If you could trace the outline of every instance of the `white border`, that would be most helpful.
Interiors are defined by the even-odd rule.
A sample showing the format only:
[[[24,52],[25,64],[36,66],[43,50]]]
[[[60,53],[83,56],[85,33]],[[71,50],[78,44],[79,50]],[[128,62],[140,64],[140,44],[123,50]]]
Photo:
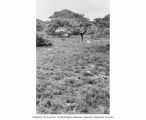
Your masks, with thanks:
[[[35,73],[36,64],[35,53],[35,10],[35,0],[27,0],[23,1],[17,0],[9,1],[11,0],[4,0],[0,2],[0,14],[1,18],[0,24],[1,42],[0,51],[1,55],[0,68],[0,78],[1,82],[0,87],[1,96],[0,103],[0,110],[2,120],[8,120],[12,119],[19,120],[28,120],[35,119],[31,117],[35,114]],[[145,44],[146,46],[145,26],[146,28],[145,4],[146,4],[144,0],[111,0],[111,54],[111,113],[115,118],[113,119],[120,120],[142,120],[146,118],[145,113],[146,102],[145,93],[145,82],[146,78],[145,74],[146,62],[146,55],[145,53],[146,49]]]

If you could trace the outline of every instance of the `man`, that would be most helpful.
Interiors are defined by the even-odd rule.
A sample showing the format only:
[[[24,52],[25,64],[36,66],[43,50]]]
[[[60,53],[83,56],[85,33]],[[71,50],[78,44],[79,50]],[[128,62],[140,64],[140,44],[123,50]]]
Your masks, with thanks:
[[[81,41],[83,41],[83,36],[85,32],[85,29],[81,23],[80,27],[79,31],[80,30]]]

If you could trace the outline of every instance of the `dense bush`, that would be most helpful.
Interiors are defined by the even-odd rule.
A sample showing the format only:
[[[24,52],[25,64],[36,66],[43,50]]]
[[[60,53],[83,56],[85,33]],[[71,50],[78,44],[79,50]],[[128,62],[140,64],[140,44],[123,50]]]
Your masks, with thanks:
[[[52,46],[53,45],[52,41],[51,41],[46,37],[42,34],[38,33],[36,35],[36,45],[37,47],[46,46]]]

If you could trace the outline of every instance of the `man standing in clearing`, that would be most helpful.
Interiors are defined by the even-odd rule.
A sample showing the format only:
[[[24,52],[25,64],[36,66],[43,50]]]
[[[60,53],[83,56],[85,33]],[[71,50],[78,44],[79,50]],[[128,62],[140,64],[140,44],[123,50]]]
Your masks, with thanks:
[[[85,29],[81,23],[80,27],[79,31],[80,30],[81,41],[83,41],[83,36],[85,32]]]

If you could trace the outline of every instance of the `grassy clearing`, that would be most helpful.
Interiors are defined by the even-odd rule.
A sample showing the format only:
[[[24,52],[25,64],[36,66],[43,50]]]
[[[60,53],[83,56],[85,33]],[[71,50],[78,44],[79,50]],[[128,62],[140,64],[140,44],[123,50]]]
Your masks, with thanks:
[[[48,47],[41,47],[37,48],[37,76],[36,95],[36,99],[37,113],[42,114],[109,114],[110,110],[109,109],[110,104],[109,99],[110,101],[109,86],[109,40],[97,40],[95,41],[90,39],[86,36],[84,41],[81,43],[78,37],[69,38],[65,41],[63,41],[59,38],[51,38],[54,42],[54,46],[50,48]],[[91,40],[91,42],[89,45],[86,41]]]

